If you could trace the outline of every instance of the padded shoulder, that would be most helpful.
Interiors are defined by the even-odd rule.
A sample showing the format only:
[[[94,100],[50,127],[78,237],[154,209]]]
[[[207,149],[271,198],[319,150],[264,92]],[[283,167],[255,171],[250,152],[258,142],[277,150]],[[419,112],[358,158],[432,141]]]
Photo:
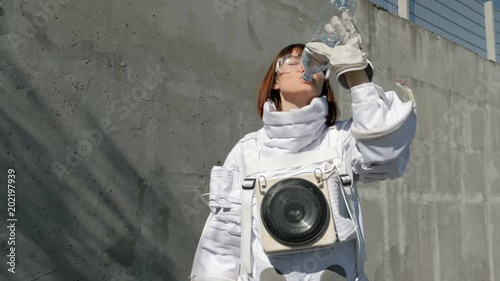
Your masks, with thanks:
[[[257,136],[258,134],[256,130],[255,132],[253,132],[246,134],[243,138],[238,141],[238,143],[243,143],[249,140],[253,140],[257,139]]]

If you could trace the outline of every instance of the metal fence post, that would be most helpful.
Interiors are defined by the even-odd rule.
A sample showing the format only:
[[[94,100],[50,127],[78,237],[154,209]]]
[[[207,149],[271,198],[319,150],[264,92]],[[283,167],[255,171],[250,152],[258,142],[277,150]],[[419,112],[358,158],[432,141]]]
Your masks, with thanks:
[[[403,18],[407,20],[409,19],[409,0],[398,0],[398,15]]]
[[[493,1],[489,1],[484,3],[485,25],[486,39],[487,53],[487,57],[488,59],[496,62],[496,49],[495,51],[496,46],[495,33],[494,18],[494,14]]]

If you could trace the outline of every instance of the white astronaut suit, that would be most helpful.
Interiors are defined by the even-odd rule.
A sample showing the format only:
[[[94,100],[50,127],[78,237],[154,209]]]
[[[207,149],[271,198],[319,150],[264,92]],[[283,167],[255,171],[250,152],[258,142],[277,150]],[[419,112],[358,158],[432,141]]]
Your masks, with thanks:
[[[209,203],[211,210],[197,248],[190,277],[191,281],[233,281],[238,280],[261,281],[264,272],[271,270],[279,272],[279,276],[272,280],[302,281],[321,281],[326,269],[334,265],[339,265],[343,269],[346,280],[368,280],[363,272],[364,256],[364,240],[362,220],[357,193],[353,192],[351,199],[354,203],[354,210],[349,211],[339,192],[331,190],[330,197],[335,208],[334,215],[337,231],[338,241],[333,247],[276,255],[268,255],[263,251],[258,206],[254,199],[252,203],[251,249],[247,250],[251,256],[250,268],[243,270],[240,258],[242,245],[241,208],[242,185],[247,175],[246,148],[249,142],[255,143],[261,157],[266,158],[306,151],[317,151],[332,146],[330,137],[332,130],[336,133],[335,144],[346,172],[351,177],[354,190],[357,182],[369,182],[400,177],[404,173],[410,152],[410,145],[414,136],[416,127],[416,111],[414,102],[402,102],[394,91],[385,92],[382,88],[373,83],[366,83],[351,88],[352,104],[352,120],[335,121],[335,126],[327,127],[325,123],[328,106],[324,96],[315,98],[306,107],[286,112],[278,112],[270,99],[265,103],[263,115],[263,128],[246,136],[238,142],[229,154],[223,166],[217,166],[212,169],[211,175]],[[327,160],[302,166],[261,172],[267,178],[301,174],[301,171],[310,171],[316,167],[326,167],[333,164]]]

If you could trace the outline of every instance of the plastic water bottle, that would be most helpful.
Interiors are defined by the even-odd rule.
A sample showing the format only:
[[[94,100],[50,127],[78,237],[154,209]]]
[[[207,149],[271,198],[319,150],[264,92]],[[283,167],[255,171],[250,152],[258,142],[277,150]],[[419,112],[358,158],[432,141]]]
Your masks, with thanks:
[[[316,26],[312,34],[311,42],[322,42],[332,48],[339,44],[342,39],[340,35],[334,32],[330,33],[327,32],[325,26],[330,23],[330,21],[333,16],[338,16],[340,20],[342,13],[345,12],[352,18],[353,17],[356,5],[356,0],[327,0],[328,2],[323,6],[318,18]],[[305,70],[302,77],[305,81],[311,81],[314,74],[323,71],[327,68],[329,63],[327,58],[316,56],[309,50],[305,48],[302,54],[302,60]]]

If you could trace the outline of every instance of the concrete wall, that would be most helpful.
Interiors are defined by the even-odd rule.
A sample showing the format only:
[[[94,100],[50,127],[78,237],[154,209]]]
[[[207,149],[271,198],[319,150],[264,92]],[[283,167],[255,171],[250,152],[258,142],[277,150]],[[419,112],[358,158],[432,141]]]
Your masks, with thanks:
[[[281,48],[290,43],[306,41],[321,1],[247,0],[174,1],[170,0],[88,1],[66,0],[14,1],[0,1],[0,164],[5,184],[9,167],[16,170],[16,274],[8,272],[7,257],[10,253],[8,223],[2,219],[1,231],[0,280],[103,280],[120,281],[143,280],[184,280],[189,273],[195,248],[208,210],[198,196],[207,191],[210,167],[223,160],[239,138],[261,126],[255,110],[255,93],[272,59]],[[393,89],[392,81],[404,77],[412,87],[418,100],[418,131],[409,168],[404,178],[361,187],[368,246],[367,272],[372,280],[500,280],[500,186],[499,182],[500,150],[500,67],[452,43],[417,27],[362,0],[358,7],[357,18],[365,49],[377,67],[375,81],[388,90]],[[344,119],[350,115],[350,97],[335,84]],[[0,215],[7,219],[7,188],[0,190]]]

